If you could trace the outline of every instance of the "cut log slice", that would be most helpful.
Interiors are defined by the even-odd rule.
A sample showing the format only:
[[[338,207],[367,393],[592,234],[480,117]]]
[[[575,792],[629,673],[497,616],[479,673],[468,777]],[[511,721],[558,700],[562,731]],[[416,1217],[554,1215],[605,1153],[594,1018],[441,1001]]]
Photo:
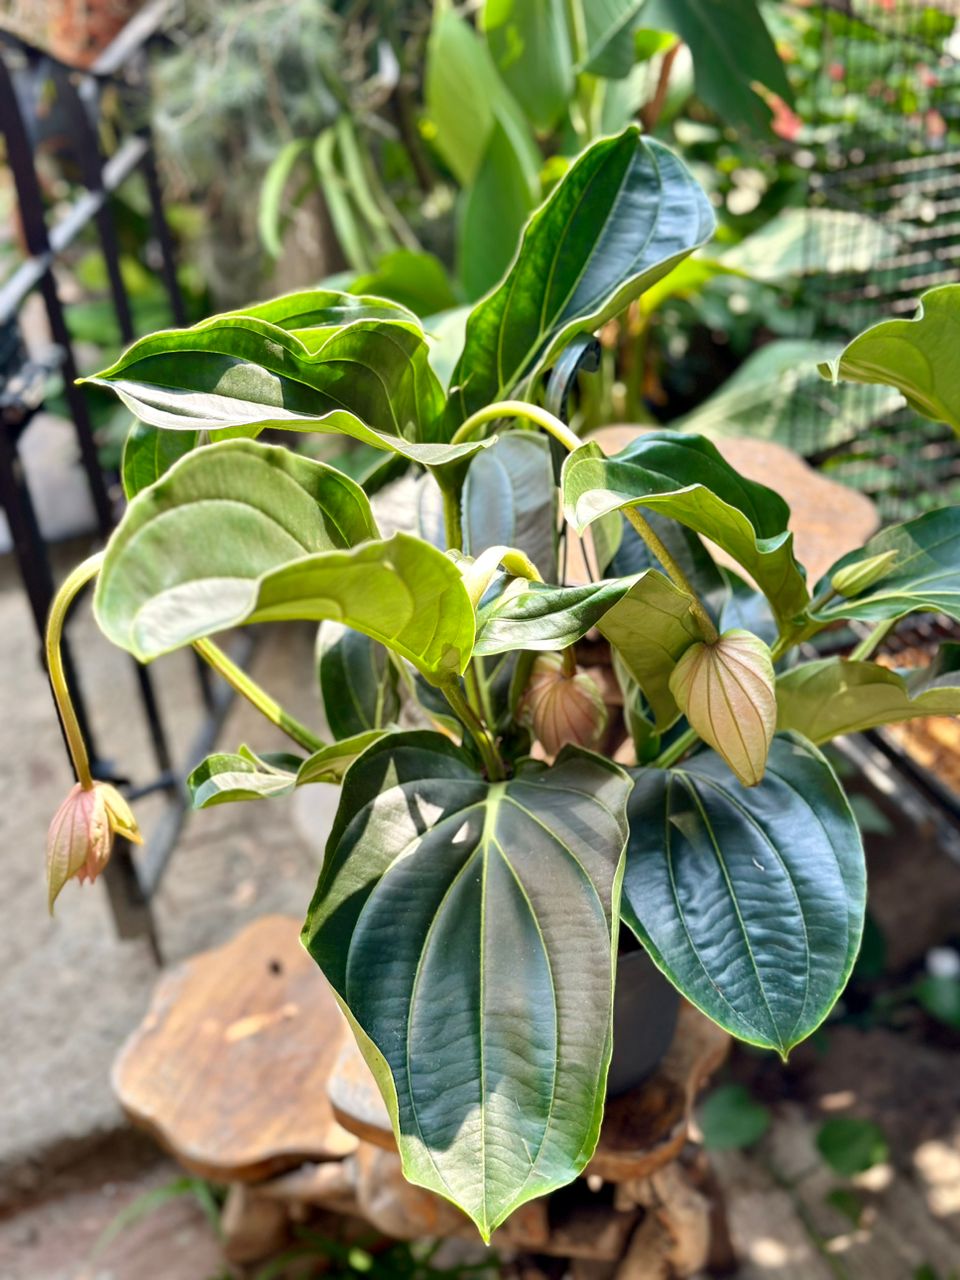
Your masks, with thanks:
[[[252,923],[226,945],[193,958],[160,978],[147,1017],[127,1041],[113,1067],[113,1088],[131,1122],[149,1131],[185,1167],[200,1176],[221,1181],[256,1181],[303,1163],[340,1159],[356,1150],[358,1140],[336,1121],[327,1092],[328,1078],[349,1031],[327,982],[299,943],[299,920],[273,915]]]

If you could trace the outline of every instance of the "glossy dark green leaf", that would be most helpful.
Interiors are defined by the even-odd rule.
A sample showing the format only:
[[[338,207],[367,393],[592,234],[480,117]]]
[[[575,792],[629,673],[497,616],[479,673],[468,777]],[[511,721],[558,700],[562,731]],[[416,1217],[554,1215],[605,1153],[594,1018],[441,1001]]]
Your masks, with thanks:
[[[125,495],[128,500],[152,484],[178,460],[197,446],[200,433],[193,431],[167,432],[137,421],[131,428],[124,443],[121,467],[121,476]]]
[[[551,132],[565,112],[574,90],[574,74],[570,35],[568,30],[565,0],[485,0],[482,15],[482,23],[488,47],[501,76],[535,128],[543,132]]]
[[[900,673],[872,662],[828,658],[802,664],[781,675],[777,681],[778,727],[783,730],[795,730],[819,745],[840,735],[929,715],[960,715],[960,665],[957,661],[958,646],[950,645],[946,662],[936,663],[929,669]]]
[[[707,198],[678,159],[661,144],[643,139],[634,125],[618,136],[593,143],[573,164],[547,200],[528,222],[517,256],[503,283],[474,309],[468,321],[465,347],[452,379],[450,418],[454,423],[534,379],[575,333],[593,331],[711,236],[715,223]]]
[[[369,730],[380,729],[396,719],[400,705],[397,670],[383,647],[369,637],[333,621],[321,623],[317,639],[317,673],[321,699],[330,732],[337,741]]]
[[[822,596],[830,590],[831,580],[838,571],[893,551],[888,572],[854,598],[835,598],[813,612],[814,617],[824,622],[836,619],[887,620],[917,611],[942,612],[960,621],[960,507],[943,507],[900,525],[893,526],[872,537],[863,548],[847,554],[835,563],[816,587],[815,596]]]
[[[518,548],[535,564],[546,582],[554,581],[557,575],[557,494],[548,440],[543,435],[524,431],[509,431],[499,438],[496,447],[480,454],[471,462],[463,489],[462,506],[465,552],[475,557],[490,546],[503,545]]]
[[[960,371],[956,354],[960,346],[960,284],[948,284],[928,291],[922,295],[915,318],[884,321],[868,329],[850,342],[836,359],[819,365],[821,374],[835,382],[843,380],[864,383],[878,383],[895,387],[915,410],[927,418],[947,423],[960,435]]]
[[[624,597],[599,620],[599,629],[616,651],[631,677],[636,681],[650,705],[658,729],[665,730],[678,718],[679,710],[668,685],[676,664],[688,647],[704,638],[690,610],[690,599],[659,572],[651,570],[646,572]]]
[[[673,770],[639,769],[629,807],[630,832],[622,914],[664,974],[705,1014],[741,1040],[785,1054],[824,1021],[849,978],[862,935],[865,899],[865,869],[860,835],[848,803],[827,761],[815,748],[801,740],[779,735],[772,745],[763,782],[749,790],[740,785],[717,755],[705,751]]]
[[[563,470],[563,499],[568,520],[579,531],[610,512],[636,505],[667,515],[715,542],[741,564],[767,596],[779,621],[785,622],[802,613],[809,600],[804,575],[794,559],[792,534],[788,531],[789,507],[774,491],[740,476],[705,438],[675,432],[659,431],[644,434],[619,453],[607,458],[596,444],[586,444],[567,457]]]
[[[474,181],[461,193],[457,237],[457,255],[458,273],[466,299],[471,302],[481,297],[501,279],[513,258],[517,241],[528,216],[538,201],[540,193],[539,184],[524,165],[505,130],[495,121]]]
[[[693,56],[698,97],[717,112],[724,124],[745,125],[755,130],[766,130],[770,119],[770,110],[750,86],[757,81],[791,103],[793,94],[785,69],[756,0],[649,0],[643,11],[644,24],[674,31],[687,43]]]
[[[487,655],[518,649],[543,650],[561,649],[577,642],[631,589],[634,580],[626,578],[566,587],[504,576],[493,587],[478,609],[476,654]]]
[[[305,759],[292,755],[258,755],[243,746],[235,753],[218,753],[208,756],[189,775],[186,783],[194,809],[204,809],[218,804],[285,796],[299,786],[311,783],[340,784],[350,766],[365,750],[384,736],[384,730],[371,730],[320,748]]]
[[[359,319],[333,329],[322,322],[324,307],[312,311],[311,295],[292,295],[244,312],[213,317],[190,329],[159,332],[138,341],[112,366],[88,381],[112,389],[136,416],[153,427],[255,435],[268,428],[344,434],[430,466],[477,451],[474,445],[450,447],[438,436],[442,392],[429,364],[426,339],[415,323],[404,319]],[[366,307],[365,299],[335,294],[334,310]],[[309,327],[286,327],[309,320]]]
[[[406,1177],[455,1202],[472,1218],[485,1237],[518,1206],[572,1180],[590,1158],[598,1136],[611,1043],[612,989],[628,778],[615,765],[585,752],[566,750],[552,768],[527,760],[510,781],[489,784],[442,734],[418,732],[376,744],[350,770],[302,937],[348,1011],[360,1046],[388,1105]]]

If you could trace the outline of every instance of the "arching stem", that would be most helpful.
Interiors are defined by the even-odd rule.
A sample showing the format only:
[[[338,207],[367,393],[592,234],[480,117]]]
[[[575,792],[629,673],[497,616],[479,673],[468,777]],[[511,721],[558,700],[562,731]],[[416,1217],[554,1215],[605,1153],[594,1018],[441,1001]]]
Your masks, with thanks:
[[[663,566],[674,585],[692,598],[690,608],[696,619],[706,642],[715,643],[719,637],[716,627],[689,580],[647,520],[639,512],[635,507],[626,507],[624,511],[624,515],[652,553]]]
[[[54,696],[63,727],[67,746],[78,781],[85,791],[93,787],[89,757],[70,694],[63,663],[61,648],[62,633],[67,614],[76,596],[97,575],[105,553],[99,552],[85,560],[69,574],[55,595],[48,618],[45,637],[45,653],[48,672]]]
[[[452,445],[460,444],[470,439],[480,427],[492,421],[505,418],[522,418],[540,427],[554,437],[570,452],[580,447],[582,442],[576,434],[557,417],[544,408],[519,400],[504,400],[482,408],[469,417],[458,429],[450,441]]]

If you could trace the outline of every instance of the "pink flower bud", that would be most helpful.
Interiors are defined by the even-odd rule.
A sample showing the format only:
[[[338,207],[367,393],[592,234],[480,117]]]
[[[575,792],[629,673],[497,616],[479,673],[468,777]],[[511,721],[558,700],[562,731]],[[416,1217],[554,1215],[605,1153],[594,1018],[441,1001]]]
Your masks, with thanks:
[[[556,756],[564,745],[571,744],[593,749],[597,746],[607,724],[607,711],[599,687],[589,675],[581,673],[570,676],[563,672],[563,660],[559,654],[545,653],[537,657],[519,708],[519,719],[528,725],[549,756]]]
[[[112,785],[96,781],[89,789],[76,783],[57,811],[48,830],[46,856],[49,907],[52,915],[55,901],[65,883],[72,878],[94,881],[108,863],[116,833],[136,843],[143,842],[134,816],[127,802]]]

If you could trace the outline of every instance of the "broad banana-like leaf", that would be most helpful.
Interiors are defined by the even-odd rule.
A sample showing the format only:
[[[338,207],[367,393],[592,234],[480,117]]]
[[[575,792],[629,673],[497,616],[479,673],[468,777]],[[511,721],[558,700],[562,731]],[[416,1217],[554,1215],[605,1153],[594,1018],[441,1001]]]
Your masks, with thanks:
[[[835,360],[822,363],[819,368],[822,375],[833,380],[883,384],[897,388],[916,411],[928,418],[947,423],[960,435],[960,368],[956,357],[960,345],[960,284],[948,284],[930,290],[922,295],[915,318],[883,321],[853,339]]]
[[[651,0],[643,9],[643,21],[647,25],[676,32],[689,46],[694,62],[697,94],[728,124],[746,126],[760,132],[768,128],[771,111],[752,87],[758,81],[789,103],[794,95],[785,69],[756,0]]]
[[[500,286],[476,306],[468,321],[464,350],[454,371],[447,420],[448,432],[478,409],[531,382],[575,334],[593,331],[713,235],[714,217],[705,195],[679,160],[662,144],[642,138],[638,127],[631,126],[618,136],[598,141],[582,153],[527,225],[516,258]]]
[[[547,133],[554,128],[566,111],[574,90],[574,73],[571,40],[568,28],[565,0],[485,0],[482,15],[482,24],[487,44],[500,75],[536,129]]]
[[[813,616],[824,623],[837,619],[860,619],[866,621],[882,621],[915,612],[941,612],[960,621],[960,507],[944,507],[882,531],[869,540],[863,548],[849,553],[835,563],[817,585],[814,597],[826,595],[836,575],[854,566],[870,561],[876,566],[887,565],[878,578],[874,573],[869,586],[851,598],[835,598],[813,611]],[[878,558],[888,556],[886,563]]]
[[[550,767],[527,760],[510,781],[489,783],[442,734],[415,732],[376,743],[350,769],[302,938],[342,1001],[387,1105],[407,1178],[451,1200],[473,1219],[485,1239],[518,1206],[574,1179],[593,1153],[599,1130],[611,1044],[612,991],[629,779],[613,763],[570,748]]]
[[[960,715],[960,646],[952,644],[943,646],[931,667],[909,672],[898,672],[872,662],[847,660],[835,657],[817,660],[795,667],[777,679],[778,725],[781,730],[795,730],[819,745],[841,735],[930,715]]]
[[[611,512],[637,505],[669,516],[714,541],[741,564],[767,596],[779,622],[786,623],[803,612],[809,600],[804,574],[794,558],[792,533],[788,531],[789,509],[781,497],[772,490],[738,475],[707,439],[678,432],[660,431],[645,434],[613,457],[605,457],[596,444],[588,443],[566,457],[562,482],[563,500],[568,519],[579,533],[595,520]]]
[[[704,751],[674,770],[640,769],[628,809],[630,829],[622,915],[669,981],[710,1018],[743,1041],[786,1054],[825,1020],[850,976],[862,935],[865,904],[865,867],[860,836],[853,813],[830,766],[816,748],[801,739],[783,735],[774,739],[763,781],[752,789],[741,787],[719,756]]]

